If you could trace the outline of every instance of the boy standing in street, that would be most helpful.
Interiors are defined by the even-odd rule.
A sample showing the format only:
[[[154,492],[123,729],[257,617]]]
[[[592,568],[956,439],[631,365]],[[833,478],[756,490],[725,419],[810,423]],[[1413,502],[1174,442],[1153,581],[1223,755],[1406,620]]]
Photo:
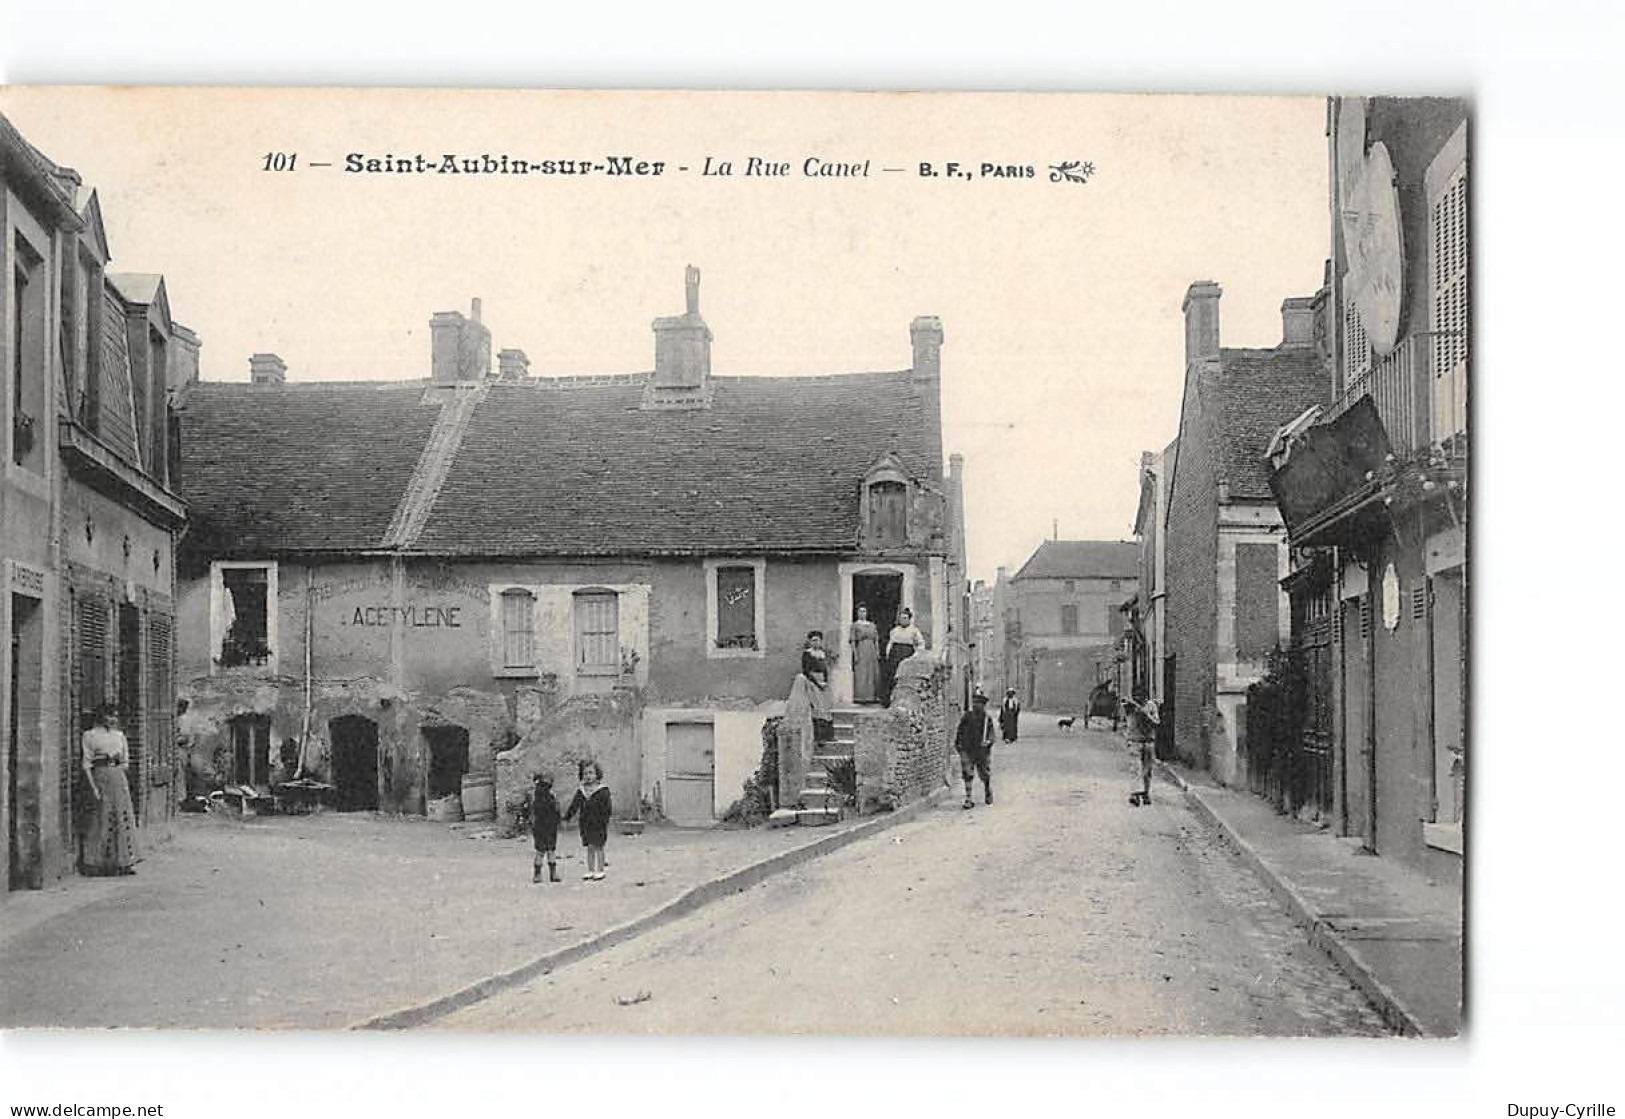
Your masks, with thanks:
[[[995,733],[993,720],[987,709],[987,696],[978,689],[972,697],[972,709],[961,716],[957,727],[955,746],[960,758],[961,772],[965,790],[964,809],[974,808],[972,794],[974,777],[980,776],[984,789],[984,802],[990,806],[993,802],[991,787],[991,752]]]
[[[1127,738],[1132,747],[1137,747],[1141,774],[1141,790],[1130,794],[1129,803],[1135,807],[1151,803],[1150,788],[1155,744],[1160,723],[1160,715],[1155,701],[1145,697],[1144,692],[1137,692],[1134,698],[1123,701],[1128,715]]]

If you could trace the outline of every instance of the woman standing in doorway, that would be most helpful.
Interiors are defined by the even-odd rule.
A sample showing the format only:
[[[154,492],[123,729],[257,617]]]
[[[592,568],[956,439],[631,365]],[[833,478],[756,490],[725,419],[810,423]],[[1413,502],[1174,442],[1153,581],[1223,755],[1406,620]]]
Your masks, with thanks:
[[[898,669],[902,662],[912,656],[925,645],[925,639],[918,627],[914,625],[912,611],[906,606],[898,611],[897,623],[890,632],[885,653],[885,668],[883,677],[884,703],[889,707]]]
[[[116,707],[107,704],[98,711],[96,725],[82,735],[82,766],[93,797],[91,818],[84,837],[82,872],[88,875],[131,875],[135,873],[135,818],[126,769],[129,758],[129,744],[119,727]]]
[[[867,606],[860,604],[856,610],[856,617],[851,626],[851,647],[853,679],[853,701],[860,704],[873,704],[879,700],[880,680],[879,640],[878,627],[869,618]]]
[[[831,742],[834,737],[832,706],[829,690],[829,673],[827,652],[823,646],[823,636],[822,631],[814,630],[809,632],[802,654],[801,673],[807,682],[807,696],[810,703],[815,743]]]

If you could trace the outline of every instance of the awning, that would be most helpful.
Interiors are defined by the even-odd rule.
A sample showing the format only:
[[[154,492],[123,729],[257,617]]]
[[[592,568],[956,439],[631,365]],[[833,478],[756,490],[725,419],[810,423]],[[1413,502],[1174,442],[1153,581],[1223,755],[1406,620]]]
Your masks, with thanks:
[[[1270,485],[1293,542],[1304,543],[1310,532],[1367,507],[1379,490],[1373,479],[1382,471],[1391,452],[1389,440],[1373,401],[1363,396],[1335,419],[1311,426],[1290,444],[1286,460],[1270,472]]]

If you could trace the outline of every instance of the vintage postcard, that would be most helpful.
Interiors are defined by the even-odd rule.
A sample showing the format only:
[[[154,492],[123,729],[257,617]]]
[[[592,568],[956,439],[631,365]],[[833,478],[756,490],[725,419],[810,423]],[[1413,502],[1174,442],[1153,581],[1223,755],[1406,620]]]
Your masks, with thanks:
[[[734,93],[22,87],[0,90],[3,358],[0,511],[0,838],[0,1026],[964,1036],[1456,1036],[1462,1027],[1469,577],[1469,106],[1463,99],[1368,96]]]

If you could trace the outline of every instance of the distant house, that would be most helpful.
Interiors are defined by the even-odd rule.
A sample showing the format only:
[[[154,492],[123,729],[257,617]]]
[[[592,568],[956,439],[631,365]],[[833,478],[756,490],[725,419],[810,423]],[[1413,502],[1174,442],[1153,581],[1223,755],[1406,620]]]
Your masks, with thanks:
[[[963,639],[959,459],[943,474],[938,320],[914,320],[912,366],[898,371],[809,377],[713,376],[710,331],[698,312],[699,272],[690,270],[686,313],[654,320],[655,370],[616,376],[530,377],[524,353],[505,349],[492,376],[490,334],[476,313],[434,315],[429,379],[406,382],[296,383],[273,355],[255,355],[252,383],[192,385],[181,409],[186,493],[197,513],[183,553],[181,675],[194,740],[207,744],[204,780],[272,785],[305,773],[333,786],[339,808],[414,813],[494,769],[494,754],[516,741],[545,745],[562,769],[578,756],[598,758],[624,812],[646,798],[679,823],[708,824],[736,798],[763,755],[763,721],[783,708],[808,630],[821,628],[837,653],[833,684],[838,704],[852,698],[847,626],[862,603],[885,629],[902,606],[912,607],[935,655],[947,657],[952,629]]]
[[[1274,349],[1221,348],[1219,329],[1220,286],[1209,281],[1192,284],[1184,300],[1186,371],[1180,426],[1171,462],[1166,461],[1164,696],[1171,697],[1175,748],[1185,762],[1207,768],[1225,784],[1244,784],[1244,712],[1247,688],[1263,676],[1270,653],[1289,636],[1287,602],[1279,584],[1289,567],[1285,532],[1270,484],[1266,454],[1276,429],[1327,398],[1322,296],[1288,299],[1282,304],[1283,340]]]
[[[1117,648],[1125,623],[1119,606],[1136,592],[1139,576],[1139,549],[1133,542],[1054,540],[1044,542],[1010,580],[1005,597],[1007,686],[1014,686],[1026,707],[1047,711],[1081,712],[1093,686],[1109,676],[1115,681]]]
[[[0,330],[0,449],[0,626],[10,639],[0,644],[0,734],[0,845],[6,850],[6,878],[0,892],[36,888],[73,870],[89,793],[80,776],[80,736],[103,704],[116,703],[130,747],[128,774],[141,846],[165,835],[177,806],[171,645],[174,602],[174,539],[186,516],[171,476],[169,383],[197,368],[198,336],[172,319],[165,282],[159,275],[108,272],[112,257],[98,198],[72,170],[56,165],[0,117],[0,303],[6,326]]]

